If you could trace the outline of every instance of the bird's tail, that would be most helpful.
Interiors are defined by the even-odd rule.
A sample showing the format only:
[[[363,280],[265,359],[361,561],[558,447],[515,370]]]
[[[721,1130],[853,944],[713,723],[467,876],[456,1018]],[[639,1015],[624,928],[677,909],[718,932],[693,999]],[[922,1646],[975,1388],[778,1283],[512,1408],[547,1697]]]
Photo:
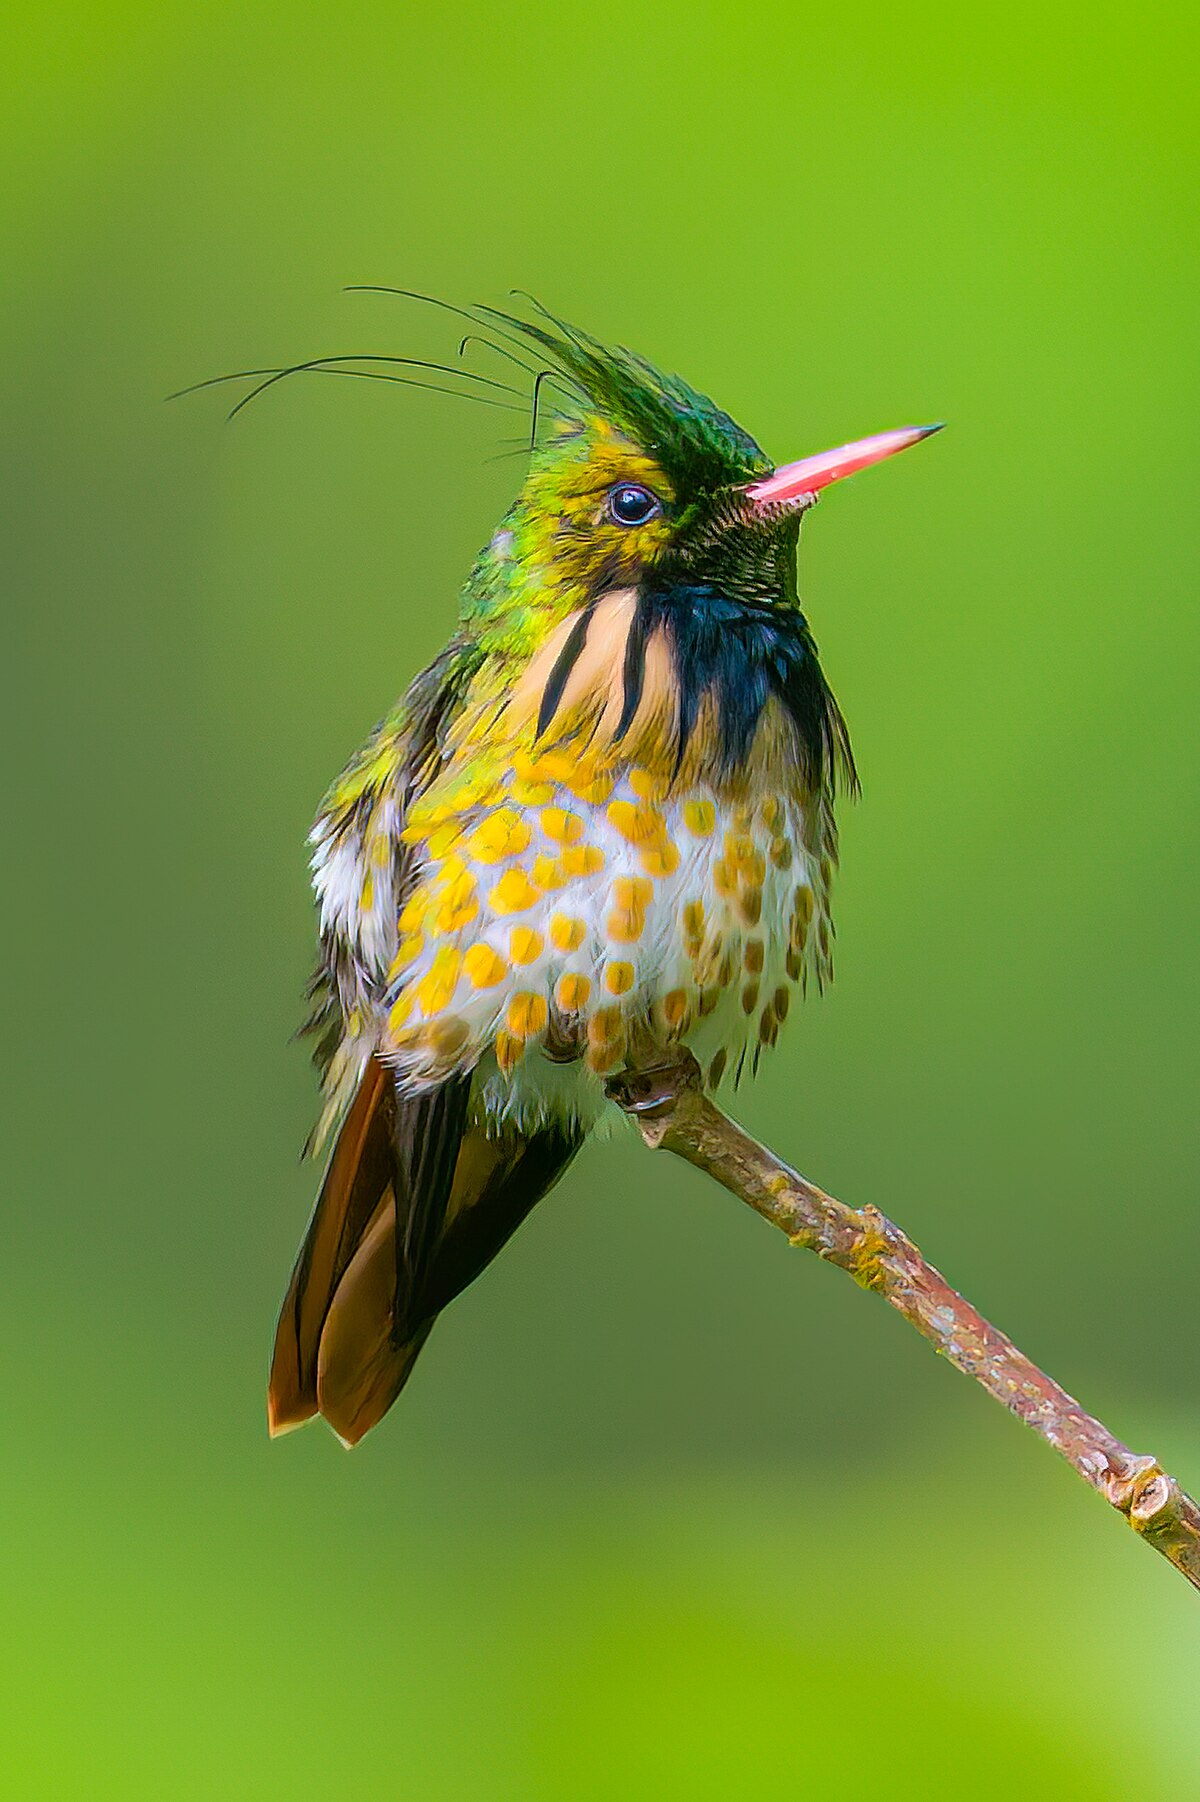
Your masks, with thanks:
[[[533,1134],[492,1136],[469,1124],[470,1077],[460,1076],[417,1098],[398,1094],[390,1071],[372,1058],[341,1127],[280,1314],[268,1390],[268,1423],[272,1435],[282,1434],[320,1413],[346,1445],[355,1444],[385,1414],[400,1393],[441,1308],[478,1275],[570,1161],[580,1140],[566,1128],[546,1127]]]
[[[444,1216],[465,1123],[469,1078],[459,1078],[419,1100],[399,1101],[390,1071],[378,1060],[370,1059],[337,1138],[279,1318],[268,1390],[268,1423],[272,1436],[288,1431],[320,1412],[346,1444],[355,1444],[395,1401],[433,1324],[433,1313],[414,1315],[407,1266]]]

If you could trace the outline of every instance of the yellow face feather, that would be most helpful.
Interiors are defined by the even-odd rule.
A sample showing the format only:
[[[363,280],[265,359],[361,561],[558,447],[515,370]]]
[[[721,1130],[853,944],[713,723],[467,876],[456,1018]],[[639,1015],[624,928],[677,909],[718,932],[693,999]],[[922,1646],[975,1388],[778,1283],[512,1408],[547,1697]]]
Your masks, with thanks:
[[[603,589],[630,585],[670,546],[671,528],[666,514],[676,498],[663,466],[604,419],[596,417],[563,425],[536,457],[515,504],[479,558],[465,592],[463,623],[509,678],[512,662],[523,663],[538,649],[551,629]],[[637,485],[656,497],[661,507],[643,525],[618,524],[611,514],[610,495],[621,484]]]
[[[608,508],[608,494],[622,482],[648,488],[667,508],[675,498],[669,479],[659,464],[606,421],[596,418],[583,427],[566,427],[553,439],[552,456],[533,470],[523,489],[522,504],[536,520],[540,517],[546,536],[546,553],[555,565],[554,582],[574,587],[588,586],[602,570],[613,587],[629,580],[668,546],[671,531],[662,511],[642,526],[630,527],[615,523]],[[582,454],[575,458],[563,454],[576,435]]]

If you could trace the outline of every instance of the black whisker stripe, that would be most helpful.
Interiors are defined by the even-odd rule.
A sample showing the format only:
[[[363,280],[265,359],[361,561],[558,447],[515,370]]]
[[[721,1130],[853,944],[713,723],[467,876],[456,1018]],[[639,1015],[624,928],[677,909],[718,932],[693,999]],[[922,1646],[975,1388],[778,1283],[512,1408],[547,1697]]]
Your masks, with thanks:
[[[539,740],[545,733],[557,711],[570,673],[584,649],[596,604],[593,599],[579,614],[548,678],[539,709],[536,736]]]
[[[623,669],[623,705],[614,740],[619,743],[626,735],[636,715],[643,695],[646,667],[647,639],[646,620],[642,608],[637,606],[627,635]]]

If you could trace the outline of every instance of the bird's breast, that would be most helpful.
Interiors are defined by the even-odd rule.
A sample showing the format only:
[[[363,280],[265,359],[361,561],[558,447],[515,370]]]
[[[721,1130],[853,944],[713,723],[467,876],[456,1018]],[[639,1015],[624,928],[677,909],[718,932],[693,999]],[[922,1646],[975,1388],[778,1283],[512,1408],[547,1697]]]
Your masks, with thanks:
[[[760,783],[731,798],[700,782],[679,791],[649,771],[558,751],[518,754],[498,779],[430,793],[409,816],[402,835],[415,857],[416,878],[399,912],[395,946],[381,991],[379,1030],[385,1054],[413,1087],[441,1081],[451,1070],[481,1065],[491,1113],[598,1109],[605,1077],[622,1063],[633,1036],[687,1042],[714,1083],[743,1056],[773,1042],[796,982],[827,953],[826,891],[830,871],[798,798]]]

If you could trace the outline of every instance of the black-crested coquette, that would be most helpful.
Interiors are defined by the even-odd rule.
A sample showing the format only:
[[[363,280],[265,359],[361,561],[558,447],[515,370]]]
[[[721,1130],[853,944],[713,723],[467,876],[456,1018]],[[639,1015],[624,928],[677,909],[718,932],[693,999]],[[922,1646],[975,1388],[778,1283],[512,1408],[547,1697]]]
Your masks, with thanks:
[[[312,1025],[326,1099],[320,1140],[333,1143],[328,1168],[280,1316],[268,1399],[274,1433],[321,1413],[345,1442],[357,1442],[394,1402],[440,1310],[481,1272],[563,1170],[608,1106],[604,1085],[634,1048],[687,1044],[714,1089],[773,1045],[800,987],[830,976],[836,797],[857,785],[848,734],[797,595],[796,560],[802,518],[825,486],[917,442],[935,426],[889,432],[778,468],[728,415],[683,381],[540,312],[530,320],[479,308],[470,323],[534,380],[535,440],[521,491],[468,574],[452,639],[369,738],[325,796],[311,838],[321,934]],[[495,401],[510,391],[502,380],[475,375],[476,392]]]

